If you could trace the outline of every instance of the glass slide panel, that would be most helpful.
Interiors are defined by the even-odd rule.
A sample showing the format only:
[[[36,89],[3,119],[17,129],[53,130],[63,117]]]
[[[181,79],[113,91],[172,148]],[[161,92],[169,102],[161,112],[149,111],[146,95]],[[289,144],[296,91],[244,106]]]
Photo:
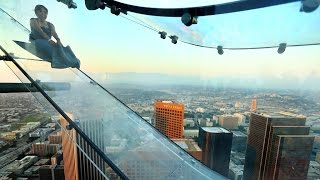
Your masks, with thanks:
[[[58,91],[56,86],[49,84],[51,91],[45,91],[64,111],[72,115],[79,126],[86,134],[130,179],[226,179],[226,178],[211,170],[196,160],[191,156],[148,124],[148,123],[105,91],[75,68],[56,69],[52,68],[50,62],[29,60],[38,58],[16,45],[12,40],[27,41],[28,33],[15,22],[2,13],[1,16],[3,27],[1,27],[1,44],[8,52],[14,52],[14,57],[22,68],[34,79],[39,83],[48,82],[61,82],[70,84],[70,90]],[[8,63],[14,72],[19,76],[21,80],[25,79],[21,75],[14,67],[12,63]],[[20,15],[22,23],[27,24],[28,21],[23,22],[28,13],[24,16]],[[29,10],[33,4],[24,3]],[[54,6],[49,9],[58,9]],[[59,13],[64,14],[63,9]],[[28,17],[32,17],[30,12]]]
[[[91,172],[89,173],[79,173],[79,179],[90,179],[88,176],[92,173],[90,177],[95,177],[95,179],[109,179],[113,177],[118,178],[116,174],[98,155],[85,141],[75,130],[67,130],[66,128],[67,122],[42,95],[40,92],[34,92],[33,90],[32,94],[40,104],[44,107],[42,113],[37,113],[37,115],[30,116],[36,120],[41,124],[51,122],[57,123],[61,129],[56,131],[56,133],[60,131],[63,140],[62,140],[64,156],[68,157],[70,156],[69,160],[65,160],[64,166],[71,168],[76,156],[79,157],[78,162],[86,163],[86,166],[78,165],[78,172],[80,171]],[[12,62],[6,61],[6,64],[15,74],[23,83],[28,83],[28,80],[16,66]],[[42,83],[37,80],[41,87],[47,86],[45,88],[51,89],[46,93],[52,94],[56,90],[62,90],[58,87],[62,83]],[[65,177],[69,179],[75,175],[75,171],[70,171],[70,173],[65,174]],[[49,116],[50,114],[50,118],[41,118],[35,119],[35,117]],[[42,141],[41,137],[40,139],[34,141],[34,143]],[[33,87],[25,86],[29,89]],[[70,118],[74,119],[70,113]],[[66,153],[69,152],[73,152],[76,151],[76,153]],[[65,87],[65,83],[61,85]],[[54,89],[53,91],[50,90]]]
[[[176,35],[182,41],[202,46],[213,47],[222,46],[225,48],[247,48],[260,47],[279,46],[280,43],[286,43],[288,45],[320,43],[320,36],[318,32],[320,28],[319,17],[320,19],[320,8],[308,13],[300,11],[301,7],[301,2],[295,2],[282,5],[275,6],[239,12],[218,15],[204,16],[198,17],[198,23],[190,26],[187,26],[183,24],[180,17],[163,17],[143,15],[129,12],[127,17],[134,16],[132,19],[140,23],[143,21],[143,25],[151,26],[154,29],[167,32],[169,37],[169,35]],[[136,18],[140,20],[141,21],[137,21]]]

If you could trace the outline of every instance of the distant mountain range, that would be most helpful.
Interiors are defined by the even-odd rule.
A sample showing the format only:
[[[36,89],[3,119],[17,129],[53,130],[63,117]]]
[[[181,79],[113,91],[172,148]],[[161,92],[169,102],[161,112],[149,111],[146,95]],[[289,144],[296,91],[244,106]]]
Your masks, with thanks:
[[[122,73],[91,73],[90,76],[102,83],[113,84],[128,84],[144,86],[152,86],[175,85],[188,85],[206,87],[225,87],[244,88],[283,89],[292,89],[315,90],[320,90],[320,85],[317,83],[320,82],[320,76],[309,76],[304,78],[300,78],[291,76],[273,76],[267,77],[257,76],[259,77],[251,76],[225,76],[207,77],[187,75],[175,75],[156,73],[145,73],[126,72]]]

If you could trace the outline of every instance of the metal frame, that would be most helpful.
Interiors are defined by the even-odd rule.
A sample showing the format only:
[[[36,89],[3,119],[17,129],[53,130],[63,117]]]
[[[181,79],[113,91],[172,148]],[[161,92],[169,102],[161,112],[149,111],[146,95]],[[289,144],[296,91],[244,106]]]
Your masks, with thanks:
[[[188,13],[193,16],[203,16],[223,14],[236,12],[268,7],[302,1],[300,0],[241,0],[222,4],[203,6],[199,7],[179,8],[162,8],[142,7],[134,5],[131,5],[116,1],[110,0],[103,0],[106,4],[107,7],[116,7],[122,10],[136,13],[141,14],[157,16],[174,17],[182,17],[184,13]],[[98,1],[96,0],[90,0],[93,1]]]

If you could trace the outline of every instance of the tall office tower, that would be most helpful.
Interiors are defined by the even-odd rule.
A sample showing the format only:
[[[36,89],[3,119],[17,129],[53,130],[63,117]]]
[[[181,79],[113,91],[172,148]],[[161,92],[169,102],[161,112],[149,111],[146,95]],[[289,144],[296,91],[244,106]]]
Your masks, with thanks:
[[[256,99],[252,99],[251,106],[251,110],[252,112],[256,112],[257,110],[257,100]]]
[[[232,139],[233,133],[223,128],[217,127],[200,127],[199,132],[199,146],[201,147],[202,151],[202,162],[207,166],[213,170],[227,177],[228,177],[230,157],[232,143]]]
[[[184,137],[183,136],[183,130],[184,110],[184,105],[180,103],[174,102],[176,101],[161,100],[157,100],[154,105],[155,113],[155,118],[156,128],[159,130],[169,138],[175,138],[175,139]]]
[[[105,173],[107,165],[101,157],[96,153],[94,151],[90,146],[88,143],[86,143],[78,134],[77,139],[79,146],[85,151],[83,152],[78,149],[79,175],[79,179],[82,180],[92,179],[99,180],[105,180],[105,178],[98,170],[90,161],[87,157],[89,156],[90,158],[100,170],[104,173]],[[105,141],[103,120],[101,119],[87,119],[89,120],[81,121],[79,123],[80,125],[82,130],[88,135],[95,145],[96,145],[101,149],[105,149],[104,141],[104,139]]]
[[[75,129],[69,130],[66,132],[62,129],[66,129],[66,128],[69,124],[62,116],[60,119],[60,123],[63,128],[61,129],[62,145],[63,156],[64,166],[64,174],[66,179],[79,180],[78,171],[78,161],[77,154],[76,137],[77,137]],[[67,115],[73,120],[74,120],[73,116],[69,114]]]
[[[66,179],[84,180],[88,179],[103,180],[105,179],[103,175],[98,171],[97,166],[102,172],[106,172],[106,164],[100,156],[91,148],[89,144],[84,141],[79,134],[78,135],[74,129],[68,130],[68,134],[62,130],[62,145],[63,155],[65,170],[65,175]],[[92,140],[101,150],[104,146],[103,145],[103,125],[102,120],[86,120],[88,121],[77,122],[81,127],[81,128]],[[69,123],[62,117],[60,120],[62,127],[66,127]],[[82,151],[78,148],[77,148],[75,142],[79,145]],[[89,157],[95,164],[95,165],[87,158]],[[72,137],[73,141],[69,138]]]
[[[302,116],[292,116],[281,114],[276,113],[272,115],[261,114],[255,113],[251,113],[250,130],[248,137],[246,153],[243,178],[245,180],[262,180],[265,173],[266,164],[267,165],[267,161],[270,161],[269,155],[271,151],[269,146],[273,144],[274,141],[272,125],[273,126],[304,126],[306,121],[306,118]],[[288,134],[295,130],[287,130],[291,129],[289,127],[285,130],[282,130],[286,128],[279,129],[276,133],[281,134]],[[300,134],[306,133],[306,129],[301,130]],[[306,128],[302,127],[300,128]]]
[[[279,156],[282,150],[278,145],[279,143],[276,142],[279,135],[291,135],[297,137],[300,135],[308,135],[309,133],[310,127],[306,126],[271,126],[271,128],[269,132],[269,140],[267,143],[267,147],[265,164],[263,174],[263,179],[273,179],[274,173],[278,172],[279,168],[283,168],[279,166],[275,167],[271,164],[275,163],[273,161]],[[301,142],[301,144],[297,144],[293,142],[297,139],[293,139],[292,141],[292,145],[296,146],[296,150],[297,150],[301,151],[299,154],[306,151],[302,151],[299,149],[300,145],[304,145],[305,147],[305,142]],[[303,154],[304,157],[308,157],[312,153],[310,152],[305,152],[308,154]],[[299,139],[303,141],[306,139],[302,138]],[[283,146],[284,150],[288,147]],[[301,160],[302,158],[303,157],[299,158]],[[297,167],[292,167],[295,168]]]
[[[314,136],[308,135],[278,135],[275,140],[274,150],[273,148],[274,155],[270,159],[271,163],[270,170],[270,176],[263,179],[279,179],[307,179],[308,170],[310,161],[310,156],[312,151]]]

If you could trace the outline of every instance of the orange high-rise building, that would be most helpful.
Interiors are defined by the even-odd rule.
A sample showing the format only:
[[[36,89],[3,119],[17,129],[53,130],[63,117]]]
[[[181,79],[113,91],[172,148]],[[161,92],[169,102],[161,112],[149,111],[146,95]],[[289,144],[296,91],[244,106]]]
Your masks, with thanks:
[[[184,106],[183,104],[168,100],[159,100],[154,103],[155,114],[155,124],[157,129],[159,130],[169,138],[175,138],[175,139],[184,137],[183,136],[183,130],[184,110]]]
[[[254,112],[258,111],[257,110],[257,100],[256,99],[252,99],[251,107],[251,111]]]
[[[73,129],[66,132],[63,130],[61,130],[62,142],[63,157],[64,163],[64,175],[66,179],[74,180],[78,180],[79,179],[78,174],[78,157],[76,144],[72,141],[76,141],[76,131]],[[62,117],[61,116],[60,121],[61,126],[65,129],[67,129],[66,126],[70,124]],[[69,114],[67,115],[73,120],[74,120],[73,116]]]

